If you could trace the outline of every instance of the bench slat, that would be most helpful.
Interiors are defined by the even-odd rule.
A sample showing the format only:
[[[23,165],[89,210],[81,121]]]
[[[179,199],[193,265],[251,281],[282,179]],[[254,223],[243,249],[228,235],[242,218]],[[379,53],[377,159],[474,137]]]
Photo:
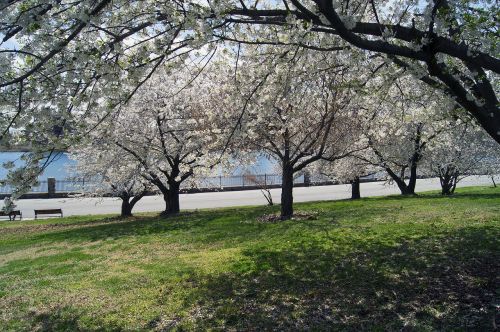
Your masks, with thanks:
[[[63,217],[63,214],[62,209],[37,209],[39,210],[34,210],[35,214],[35,219],[37,219],[37,216],[40,215],[49,215],[60,214],[60,217]]]
[[[62,213],[62,209],[44,209],[42,210],[34,210],[35,212],[35,214],[60,214]]]

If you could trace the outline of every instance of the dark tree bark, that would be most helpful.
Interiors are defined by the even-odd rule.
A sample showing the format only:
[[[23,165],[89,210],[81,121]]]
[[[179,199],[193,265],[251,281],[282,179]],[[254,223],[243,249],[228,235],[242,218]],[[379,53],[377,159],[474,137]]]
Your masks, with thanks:
[[[282,170],[282,182],[281,205],[281,220],[289,220],[293,215],[293,168],[289,165],[285,165]]]
[[[180,205],[179,201],[180,187],[180,183],[179,183],[175,181],[169,181],[169,185],[168,200],[167,214],[172,215],[172,214],[176,214],[180,212]]]
[[[422,134],[423,126],[422,124],[418,124],[415,135],[414,140],[413,138],[414,146],[413,153],[409,160],[408,165],[401,166],[400,175],[398,176],[391,167],[385,165],[384,169],[397,185],[400,190],[402,195],[415,195],[415,191],[417,178],[417,171],[418,165],[422,158],[423,157],[422,152],[425,147],[427,142],[422,142]],[[405,172],[408,166],[410,169],[410,176],[407,184],[405,181]],[[381,153],[374,148],[375,154],[379,157],[381,161],[385,160]]]
[[[165,208],[163,212],[161,212],[161,215],[168,215],[169,213],[169,190],[163,183],[154,181],[152,182],[155,184],[162,194],[165,205]]]
[[[161,213],[162,216],[170,214],[169,213],[169,188],[165,185],[163,183],[157,176],[153,174],[151,177],[152,177],[151,182],[159,189],[162,194],[165,205],[165,209]]]
[[[161,215],[164,216],[168,216],[179,213],[180,210],[179,205],[179,194],[180,182],[175,181],[173,177],[169,173],[168,178],[173,179],[167,181],[168,187],[157,177],[154,178],[150,181],[159,189],[163,196],[163,199],[165,203],[165,208]]]
[[[442,186],[441,194],[446,196],[454,194],[455,189],[456,187],[456,183],[453,179],[449,178],[444,181],[441,182],[441,188]]]
[[[281,220],[289,220],[293,215],[293,182],[294,168],[291,162],[290,153],[290,142],[289,131],[287,127],[284,134],[284,152],[281,158],[282,169],[281,202]]]
[[[167,203],[167,207],[164,214],[167,215],[174,215],[179,213],[180,211],[179,195],[180,191],[180,183],[190,175],[185,174],[180,181],[175,180],[180,176],[179,159],[177,155],[171,162],[171,169],[169,173],[164,173],[167,178],[168,188],[168,192],[165,198]]]
[[[120,196],[121,200],[122,198],[121,211],[121,216],[124,217],[128,217],[132,216],[132,211],[137,202],[145,196],[146,192],[146,190],[144,190],[144,191],[137,195],[133,196],[126,192],[122,193]]]
[[[128,217],[132,216],[132,210],[133,206],[131,206],[131,205],[128,198],[122,198],[121,211],[121,217]]]
[[[418,164],[422,158],[422,150],[425,146],[426,143],[422,144],[422,131],[423,127],[420,123],[417,127],[416,135],[414,142],[414,151],[410,161],[410,177],[408,185],[408,192],[413,195],[415,191],[417,176],[417,168]]]
[[[385,170],[394,181],[397,185],[402,195],[414,195],[415,193],[416,175],[415,173],[415,178],[412,180],[410,177],[410,183],[414,183],[412,187],[406,184],[404,177],[404,172],[401,173],[403,173],[401,177],[394,173],[391,168],[387,167],[386,166]]]
[[[459,174],[457,170],[453,167],[448,166],[440,169],[439,176],[441,187],[442,188],[441,193],[443,195],[453,195],[455,191],[458,180]]]
[[[408,187],[409,191],[411,194],[415,194],[415,190],[417,177],[417,165],[418,161],[413,161],[412,159],[412,162],[410,166],[410,176],[408,184]]]
[[[351,181],[351,189],[352,193],[351,195],[351,199],[359,199],[361,198],[360,193],[360,180],[358,176]]]
[[[167,190],[167,193],[163,193],[163,198],[165,206],[164,211],[162,211],[160,215],[165,216],[169,215],[169,195]]]

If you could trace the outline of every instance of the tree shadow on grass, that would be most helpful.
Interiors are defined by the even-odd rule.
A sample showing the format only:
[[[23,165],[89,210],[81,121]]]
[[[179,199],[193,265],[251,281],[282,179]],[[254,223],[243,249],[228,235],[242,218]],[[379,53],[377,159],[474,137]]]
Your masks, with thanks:
[[[271,210],[265,206],[251,209],[233,209],[187,212],[180,215],[167,218],[162,218],[157,216],[147,217],[136,217],[129,219],[119,219],[107,220],[103,223],[92,224],[87,222],[79,227],[74,227],[35,235],[30,239],[35,242],[44,241],[50,242],[63,241],[96,241],[106,239],[118,239],[123,237],[161,234],[182,231],[189,231],[200,236],[200,241],[211,242],[229,237],[238,238],[257,236],[264,227],[258,227],[254,224],[248,223],[246,228],[244,224],[239,227],[234,227],[234,222],[239,222],[247,220],[254,220],[258,216]],[[207,224],[211,225],[207,229]]]
[[[417,193],[417,195],[412,195],[408,196],[402,195],[392,195],[381,197],[371,197],[368,199],[374,200],[378,200],[382,201],[387,200],[394,200],[417,199],[453,199],[470,200],[481,199],[488,200],[493,199],[500,200],[500,189],[496,192],[487,191],[483,193],[479,192],[468,193],[470,192],[456,192],[451,195],[442,195],[439,193]]]
[[[181,231],[192,231],[195,235],[198,231],[202,236],[197,240],[207,242],[216,241],[231,238],[235,240],[245,240],[257,238],[266,226],[255,223],[248,223],[244,225],[234,226],[235,222],[241,222],[246,220],[255,221],[257,217],[272,212],[276,212],[279,205],[272,208],[264,207],[226,209],[220,210],[207,210],[184,213],[177,217],[161,218],[156,216],[148,217],[135,217],[131,219],[118,219],[114,218],[102,220],[97,223],[87,222],[80,224],[70,224],[55,228],[49,232],[33,235],[29,241],[44,241],[52,242],[61,241],[96,241],[106,239],[117,239],[122,237],[160,234]],[[365,202],[382,201],[395,201],[407,199],[407,197],[397,196],[387,196],[367,199],[353,202],[347,206],[345,204],[338,208],[328,208],[322,215],[327,218],[332,216],[336,218],[348,215],[355,218],[358,207]],[[363,220],[369,219],[374,216],[387,213],[389,208],[395,209],[399,207],[375,206],[369,209],[362,209],[358,217]],[[477,194],[459,193],[449,198],[474,199],[500,199],[500,193],[493,193]],[[422,195],[412,199],[432,199],[441,198],[440,195]],[[322,202],[318,204],[318,208],[333,202]],[[205,228],[211,222],[210,229]],[[299,209],[303,204],[296,204]],[[48,228],[49,224],[42,227]]]
[[[355,252],[346,255],[325,247],[323,242],[310,240],[287,250],[259,249],[250,249],[244,252],[246,258],[229,272],[216,276],[198,276],[197,302],[191,314],[198,329],[277,330],[468,330],[488,331],[493,329],[494,310],[493,305],[498,299],[500,260],[498,249],[499,230],[492,227],[476,228],[472,227],[449,233],[444,237],[430,237],[416,240],[400,238],[397,246],[390,246],[376,240],[360,243]]]
[[[31,328],[38,331],[48,332],[51,331],[83,331],[78,321],[80,316],[73,314],[63,313],[57,310],[52,312],[47,312],[36,314],[32,317],[32,321]]]
[[[123,331],[125,328],[110,322],[103,322],[97,317],[93,317],[91,323],[91,327],[88,326],[81,320],[83,313],[70,306],[58,306],[44,310],[40,312],[33,312],[30,318],[30,324],[29,331],[52,332],[64,332],[69,331],[73,332],[94,331]]]

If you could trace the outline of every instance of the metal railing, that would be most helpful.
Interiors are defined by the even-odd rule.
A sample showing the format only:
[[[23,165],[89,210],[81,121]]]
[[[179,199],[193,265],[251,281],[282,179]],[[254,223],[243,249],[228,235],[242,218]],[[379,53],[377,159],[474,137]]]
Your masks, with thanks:
[[[232,188],[259,187],[278,186],[283,182],[280,174],[248,174],[246,175],[222,176],[201,178],[196,180],[196,182],[186,182],[181,185],[181,189],[190,189],[194,188],[202,190],[222,190]],[[95,188],[99,183],[80,179],[76,180],[55,180],[55,192],[60,193],[76,193],[83,192],[88,188]],[[294,178],[295,185],[313,184],[320,182],[331,182],[328,178],[320,175],[310,176],[305,176],[302,174]],[[36,185],[32,186],[29,193],[47,193],[49,189],[48,186],[48,181],[39,181]],[[10,194],[13,190],[12,186],[6,185],[0,181],[0,194]],[[308,180],[313,178],[313,181]]]
[[[31,186],[30,193],[46,193],[48,190],[48,186],[47,181],[38,181],[36,184]],[[3,194],[11,194],[14,189],[14,187],[10,185],[2,184],[0,181],[0,193]]]
[[[251,174],[247,175],[227,176],[209,177],[197,180],[196,188],[203,189],[215,189],[219,188],[221,189],[228,188],[268,186],[281,185],[282,181],[281,175],[277,174]],[[304,184],[304,176],[302,175],[294,179],[294,184]],[[181,188],[188,188],[190,187],[189,183],[181,185]]]

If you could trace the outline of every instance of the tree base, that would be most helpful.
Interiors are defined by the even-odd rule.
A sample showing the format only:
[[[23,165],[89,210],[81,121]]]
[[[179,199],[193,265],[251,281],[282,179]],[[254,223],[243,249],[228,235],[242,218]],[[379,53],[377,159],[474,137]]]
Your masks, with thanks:
[[[290,217],[287,219],[283,219],[281,215],[277,214],[270,214],[264,215],[256,219],[260,222],[269,223],[275,223],[290,220],[298,221],[307,220],[317,220],[317,212],[312,211],[310,212],[299,212],[295,213]]]
[[[406,193],[401,193],[402,196],[409,197],[414,197],[418,196],[418,194],[414,192],[410,192]]]
[[[181,213],[178,211],[163,211],[160,213],[160,217],[164,218],[168,218],[172,217],[177,216]]]

